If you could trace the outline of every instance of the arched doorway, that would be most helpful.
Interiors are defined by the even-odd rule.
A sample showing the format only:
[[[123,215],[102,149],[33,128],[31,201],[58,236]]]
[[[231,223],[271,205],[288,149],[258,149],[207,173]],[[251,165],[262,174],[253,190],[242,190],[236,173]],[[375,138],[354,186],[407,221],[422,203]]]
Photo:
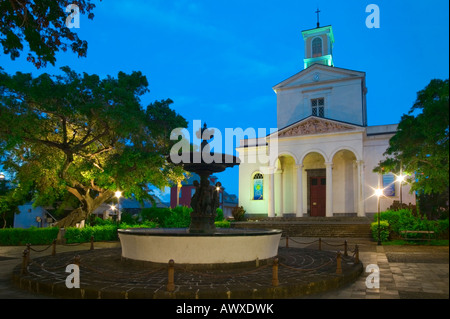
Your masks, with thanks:
[[[311,217],[321,217],[326,216],[326,170],[325,159],[323,155],[317,152],[311,152],[306,155],[303,160],[303,168],[305,172],[303,182],[304,190],[306,187],[306,197],[303,202],[306,204],[306,210]]]

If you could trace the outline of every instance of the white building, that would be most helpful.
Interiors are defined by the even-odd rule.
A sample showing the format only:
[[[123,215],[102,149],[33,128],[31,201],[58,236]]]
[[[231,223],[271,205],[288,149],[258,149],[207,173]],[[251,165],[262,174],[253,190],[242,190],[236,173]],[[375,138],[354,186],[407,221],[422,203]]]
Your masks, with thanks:
[[[238,150],[241,163],[239,167],[239,205],[243,206],[249,216],[259,217],[292,216],[364,216],[378,211],[378,202],[373,190],[379,187],[385,188],[384,195],[380,199],[380,209],[384,210],[402,195],[402,203],[415,204],[415,195],[409,193],[409,185],[400,186],[393,174],[381,175],[374,173],[373,169],[377,166],[389,144],[389,139],[396,133],[397,125],[367,126],[366,97],[367,90],[364,72],[334,67],[332,52],[334,38],[331,25],[302,31],[305,44],[304,70],[281,82],[273,87],[277,97],[277,121],[278,131],[263,138],[241,140]],[[259,161],[258,153],[270,154],[270,159],[267,163]]]

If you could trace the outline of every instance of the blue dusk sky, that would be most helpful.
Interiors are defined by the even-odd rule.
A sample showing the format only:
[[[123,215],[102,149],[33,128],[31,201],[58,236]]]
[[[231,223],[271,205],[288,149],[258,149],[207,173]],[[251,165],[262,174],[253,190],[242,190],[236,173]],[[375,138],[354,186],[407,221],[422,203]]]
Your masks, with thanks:
[[[60,74],[60,67],[67,65],[79,73],[117,76],[118,72],[140,71],[147,76],[150,91],[142,100],[143,107],[154,101],[169,98],[174,101],[172,108],[187,119],[192,137],[193,120],[200,120],[224,133],[226,128],[272,128],[276,128],[276,96],[272,87],[303,69],[304,47],[301,30],[316,28],[316,8],[320,8],[320,26],[332,25],[334,34],[333,60],[336,67],[366,72],[368,125],[377,125],[398,123],[402,115],[408,112],[415,100],[417,91],[421,90],[434,78],[447,79],[449,70],[449,3],[445,0],[414,1],[386,0],[311,1],[287,0],[278,1],[268,0],[174,0],[104,0],[96,2],[95,17],[92,21],[81,15],[80,28],[76,30],[81,39],[88,41],[87,58],[79,58],[71,52],[57,54],[57,64],[38,70],[26,60],[26,50],[14,62],[6,55],[0,54],[0,65],[7,73],[23,72]],[[234,168],[218,175],[227,192],[238,194],[238,168]],[[370,28],[366,26],[368,4],[377,4],[380,11],[380,28]]]

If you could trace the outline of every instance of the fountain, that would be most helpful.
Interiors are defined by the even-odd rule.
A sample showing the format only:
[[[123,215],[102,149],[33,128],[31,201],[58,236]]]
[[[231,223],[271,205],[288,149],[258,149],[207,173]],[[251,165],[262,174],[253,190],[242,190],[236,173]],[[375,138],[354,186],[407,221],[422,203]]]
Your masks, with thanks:
[[[282,230],[245,229],[216,229],[214,222],[219,204],[219,195],[215,188],[221,186],[219,182],[216,187],[210,185],[209,178],[210,174],[222,172],[227,168],[239,165],[239,159],[234,156],[230,155],[211,152],[208,140],[213,138],[214,132],[205,125],[196,135],[202,140],[200,150],[196,152],[183,153],[181,157],[183,168],[200,176],[200,183],[195,183],[196,191],[191,200],[192,210],[190,228],[147,228],[119,229],[118,233],[122,249],[122,258],[126,259],[146,261],[164,264],[173,259],[177,264],[206,265],[241,264],[257,260],[261,261],[270,259],[277,255],[279,242]],[[205,154],[209,154],[208,161],[205,161]]]

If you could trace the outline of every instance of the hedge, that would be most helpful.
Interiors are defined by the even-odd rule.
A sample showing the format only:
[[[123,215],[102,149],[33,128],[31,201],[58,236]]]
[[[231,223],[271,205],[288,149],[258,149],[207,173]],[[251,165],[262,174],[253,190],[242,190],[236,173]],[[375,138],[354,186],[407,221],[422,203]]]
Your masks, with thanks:
[[[55,227],[41,228],[32,227],[28,229],[16,228],[10,228],[0,229],[0,245],[25,245],[28,243],[35,245],[51,244],[58,234],[59,229]]]

